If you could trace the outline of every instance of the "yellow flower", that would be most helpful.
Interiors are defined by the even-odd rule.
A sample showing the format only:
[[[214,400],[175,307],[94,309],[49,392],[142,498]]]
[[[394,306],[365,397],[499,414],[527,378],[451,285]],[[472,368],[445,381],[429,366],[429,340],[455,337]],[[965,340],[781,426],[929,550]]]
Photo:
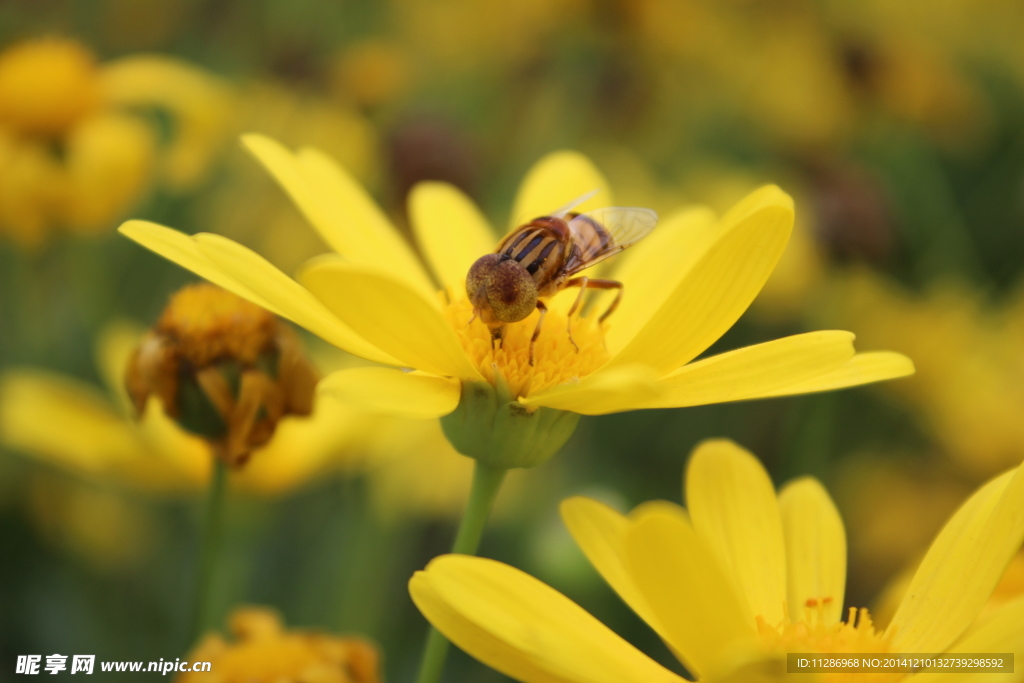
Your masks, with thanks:
[[[508,327],[501,348],[493,349],[487,327],[476,319],[464,289],[467,271],[477,258],[494,250],[497,240],[477,208],[453,186],[427,182],[414,188],[409,207],[415,233],[429,271],[375,203],[339,166],[313,148],[293,153],[264,136],[247,136],[244,143],[278,179],[336,254],[314,259],[300,271],[299,284],[241,245],[214,234],[186,235],[148,222],[130,221],[119,228],[124,234],[194,272],[302,326],[330,342],[361,357],[414,372],[377,367],[342,371],[325,378],[320,389],[376,410],[421,418],[441,417],[468,406],[463,397],[492,392],[503,416],[513,420],[549,409],[592,415],[647,408],[679,407],[828,390],[911,374],[913,365],[903,355],[882,352],[854,355],[852,334],[836,330],[802,334],[695,361],[740,317],[760,290],[785,248],[794,218],[790,197],[772,185],[754,192],[716,222],[702,209],[670,215],[649,238],[612,262],[614,276],[625,284],[624,301],[605,326],[589,315],[571,319],[578,352],[567,335],[568,310],[577,292],[569,290],[553,298],[536,346],[536,363],[528,364],[530,342],[538,313]],[[600,174],[579,153],[559,152],[546,157],[529,172],[516,199],[510,225],[542,215],[595,188],[602,191],[579,208],[584,211],[614,203]]]
[[[562,503],[563,518],[580,547],[609,584],[661,637],[697,681],[767,681],[786,677],[786,652],[854,653],[1024,652],[1024,598],[1014,599],[983,621],[974,621],[1024,539],[1024,465],[985,484],[956,512],[932,544],[887,630],[876,630],[867,609],[850,609],[848,621],[842,622],[847,550],[843,523],[826,491],[815,479],[803,478],[790,483],[776,495],[769,477],[756,458],[729,441],[709,441],[694,451],[685,484],[688,510],[664,501],[646,503],[625,516],[591,499],[575,498]],[[523,682],[683,681],[628,644],[566,597],[519,570],[491,560],[449,554],[435,560],[410,580],[410,592],[418,607],[441,632],[477,659]],[[895,673],[866,679],[864,674],[832,674],[819,681],[922,680],[922,676]]]
[[[25,368],[8,370],[0,379],[0,439],[6,446],[38,457],[42,461],[94,482],[107,482],[151,492],[169,492],[199,489],[209,477],[212,461],[211,447],[206,441],[179,428],[156,401],[149,401],[138,421],[132,419],[133,404],[124,387],[125,369],[143,334],[134,327],[123,323],[109,327],[100,339],[98,365],[110,398],[84,382],[39,370]],[[261,449],[260,456],[232,478],[242,487],[265,495],[291,490],[317,474],[342,464],[337,459],[355,451],[362,435],[357,426],[358,416],[333,400],[318,400],[313,417],[282,419],[271,441]]]
[[[107,391],[98,391],[89,383],[37,369],[13,368],[0,375],[0,443],[12,450],[19,451],[95,485],[119,487],[154,494],[177,494],[203,490],[210,476],[213,453],[206,441],[183,430],[152,400],[137,421],[124,384],[125,370],[144,333],[134,325],[118,322],[105,330],[98,341],[97,365]],[[281,419],[270,442],[240,471],[231,473],[231,484],[250,494],[278,497],[315,479],[339,471],[350,476],[366,472],[377,514],[390,518],[411,514],[441,517],[454,516],[464,506],[472,464],[453,451],[436,422],[369,415],[324,395],[316,400],[312,417]],[[313,354],[319,367],[352,365],[351,359],[338,352]]]
[[[869,344],[882,344],[913,356],[919,371],[913,379],[888,387],[915,409],[927,429],[958,466],[978,480],[1024,460],[1024,422],[1019,418],[1024,407],[1024,365],[1020,351],[1024,333],[1024,296],[999,307],[986,305],[980,293],[957,281],[936,282],[922,294],[910,292],[879,276],[865,271],[837,281],[826,315],[841,324],[854,325]]]
[[[62,134],[100,105],[102,95],[98,66],[93,55],[80,45],[72,41],[49,38],[12,45],[0,57],[0,121],[18,131],[29,134],[56,135]]]
[[[320,683],[376,683],[380,681],[378,653],[374,645],[359,637],[341,637],[326,633],[285,629],[279,616],[269,608],[247,607],[235,609],[230,618],[230,629],[235,638],[231,643],[216,633],[206,636],[188,656],[189,662],[211,662],[209,673],[188,672],[175,678],[180,683],[215,681],[222,683],[277,683],[285,681],[305,681]]]
[[[156,178],[176,190],[197,181],[222,138],[232,109],[226,86],[182,62],[166,57],[142,55],[121,58],[101,65],[87,49],[71,39],[46,38],[15,43],[0,52],[0,175],[5,179],[0,192],[0,231],[27,247],[40,246],[51,229],[58,226],[79,233],[92,233],[110,228],[108,224],[139,199]],[[157,128],[139,110],[156,107],[170,114],[175,132],[169,144],[159,150]]]

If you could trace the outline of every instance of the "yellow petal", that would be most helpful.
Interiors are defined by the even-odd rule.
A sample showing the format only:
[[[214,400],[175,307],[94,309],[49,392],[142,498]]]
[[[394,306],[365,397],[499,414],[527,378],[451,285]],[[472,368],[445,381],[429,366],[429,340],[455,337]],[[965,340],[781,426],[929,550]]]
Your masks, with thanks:
[[[619,683],[626,681],[680,683],[683,679],[665,669],[637,650],[563,595],[523,572],[493,560],[448,554],[433,560],[424,571],[417,572],[410,581],[409,588],[414,602],[427,619],[455,644],[489,666],[517,680],[529,683]]]
[[[129,416],[133,408],[125,386],[125,375],[131,357],[145,333],[144,329],[138,325],[124,320],[119,320],[106,325],[100,334],[96,346],[96,365],[105,384],[109,395],[115,397],[115,404],[122,416]]]
[[[697,534],[681,509],[662,504],[655,506],[643,506],[631,515],[634,521],[627,529],[623,541],[627,567],[634,583],[654,614],[659,633],[691,672],[701,680],[713,677],[738,649],[742,649],[754,636],[754,622],[747,619],[739,597],[712,548]]]
[[[661,390],[660,385],[650,368],[637,364],[597,372],[584,378],[578,382],[560,385],[534,395],[521,398],[519,402],[529,406],[544,406],[589,415],[595,415],[626,411],[645,406],[656,400]]]
[[[185,187],[197,181],[205,171],[211,158],[220,148],[233,116],[233,94],[226,83],[180,60],[160,55],[134,55],[115,60],[104,65],[101,75],[105,92],[111,102],[130,107],[155,106],[165,109],[172,115],[172,144],[163,154],[167,179],[175,187]]]
[[[287,417],[278,423],[272,439],[233,477],[234,483],[244,489],[264,495],[279,495],[293,490],[322,473],[349,464],[357,458],[362,449],[355,449],[355,441],[362,436],[361,424],[366,418],[347,405],[329,398],[317,398],[312,416],[306,417]]]
[[[118,228],[119,232],[148,249],[213,283],[269,310],[274,311],[273,307],[266,301],[215,266],[201,251],[192,237],[170,228],[146,221],[131,220],[124,223]]]
[[[608,260],[612,271],[609,276],[624,283],[623,294],[619,307],[608,320],[606,338],[609,350],[614,354],[623,348],[649,320],[652,314],[660,308],[672,293],[675,286],[704,251],[716,233],[716,215],[707,207],[690,207],[670,215],[660,222],[650,235],[621,255]],[[593,298],[591,311],[604,311],[610,303],[615,292],[607,292]]]
[[[894,645],[904,652],[941,652],[963,633],[985,604],[1013,556],[1019,550],[1024,539],[1024,465],[991,480],[975,493],[950,519],[930,547],[887,630],[893,637]]]
[[[944,673],[923,673],[912,675],[907,679],[907,683],[1018,683],[1021,679],[1021,666],[1024,661],[1024,596],[1020,596],[1000,607],[992,617],[973,627],[954,645],[946,652],[950,654],[971,653],[1013,653],[1015,658],[1014,669],[1016,673],[1008,674],[956,672]]]
[[[423,297],[403,283],[378,270],[345,263],[335,259],[320,259],[307,266],[299,277],[314,295],[345,323],[371,343],[401,361],[402,365],[440,375],[475,381],[482,379],[462,348],[454,332],[443,317],[436,303]]]
[[[425,182],[414,186],[409,198],[409,210],[411,222],[418,242],[434,274],[443,287],[453,287],[464,289],[467,273],[472,264],[483,255],[493,252],[496,245],[496,238],[482,214],[468,197],[453,185],[437,182]]]
[[[577,198],[594,190],[598,193],[573,210],[580,213],[614,205],[607,181],[586,156],[574,151],[563,150],[550,153],[538,161],[527,173],[518,191],[510,219],[509,230],[538,217],[548,215]]]
[[[137,116],[124,113],[108,113],[93,116],[82,122],[62,141],[63,148],[62,157],[67,179],[66,194],[62,199],[66,212],[63,218],[71,229],[80,234],[105,233],[113,220],[120,216],[140,198],[153,176],[152,170],[157,153],[157,140],[153,129]]]
[[[383,363],[396,364],[395,360],[366,342],[340,322],[304,289],[264,259],[246,248],[223,237],[209,234],[190,236],[160,225],[143,221],[128,221],[119,228],[120,232],[145,247],[189,270],[213,283],[305,328],[329,342],[364,358]]]
[[[656,617],[635,585],[626,567],[622,542],[627,528],[630,523],[628,518],[600,502],[584,497],[573,497],[562,502],[560,509],[563,521],[576,542],[591,563],[619,596],[646,622],[657,631],[662,631],[656,624]]]
[[[193,465],[209,461],[209,451],[198,438],[186,434],[176,426],[170,439],[150,441],[148,430],[129,421],[89,385],[58,375],[26,369],[10,371],[0,379],[0,443],[91,479],[142,488],[150,492],[179,490],[193,487],[199,480]],[[151,400],[147,414],[160,411]]]
[[[271,310],[305,328],[336,346],[361,357],[383,363],[396,364],[395,359],[369,343],[339,321],[308,291],[261,256],[241,245],[223,236],[201,232],[193,237],[202,252],[209,260],[272,306]]]
[[[431,297],[437,290],[408,240],[396,230],[392,223],[369,194],[351,175],[329,156],[314,148],[302,148],[297,155],[297,161],[301,172],[331,220],[337,238],[345,240],[346,250],[338,252],[354,263],[363,263],[387,270],[390,274]]]
[[[202,438],[185,431],[171,418],[166,415],[158,400],[150,398],[141,417],[135,423],[145,445],[143,456],[132,461],[133,478],[141,484],[156,488],[170,488],[194,489],[204,487],[210,479],[214,455],[210,447]],[[183,480],[180,484],[164,481],[167,477],[162,472],[170,467]]]
[[[317,388],[319,394],[330,396],[348,404],[376,412],[416,419],[431,419],[446,415],[455,409],[460,399],[461,383],[456,379],[417,372],[405,372],[396,369],[376,367],[364,367],[337,371],[323,378]]]
[[[750,398],[763,398],[820,392],[850,387],[912,375],[915,371],[913,361],[899,353],[882,351],[858,354],[841,365],[832,370],[778,389],[760,394]]]
[[[650,314],[649,319],[612,360],[613,365],[642,362],[662,372],[674,370],[696,357],[727,331],[748,307],[764,284],[785,248],[793,223],[792,199],[775,186],[767,186],[751,194],[725,215],[716,229],[715,238],[685,272],[661,306]]]
[[[328,245],[351,262],[375,266],[388,272],[425,295],[431,294],[434,288],[408,243],[399,235],[385,215],[364,189],[346,172],[325,155],[317,150],[306,149],[294,154],[277,142],[263,135],[249,134],[242,137],[243,143],[278,181]]]
[[[750,399],[768,394],[780,388],[827,374],[854,356],[853,333],[841,331],[820,331],[787,337],[714,356],[689,364],[665,377],[659,383],[663,392],[642,407],[681,407]]]
[[[845,587],[847,550],[845,532],[842,520],[832,500],[822,485],[816,479],[805,477],[787,484],[779,494],[779,506],[782,518],[786,548],[789,607],[790,617],[795,620],[801,618],[810,599],[823,606],[823,616],[830,622],[838,621],[842,613]]]
[[[110,472],[118,462],[144,452],[144,448],[132,428],[101,395],[86,384],[47,373],[25,369],[8,371],[0,380],[0,438],[6,446],[32,455],[80,474],[96,474]]]
[[[688,465],[685,485],[687,506],[696,530],[709,546],[713,548],[744,598],[750,623],[759,615],[771,624],[782,622],[786,600],[786,559],[781,517],[772,482],[756,457],[728,440],[717,439],[703,442],[695,450]]]

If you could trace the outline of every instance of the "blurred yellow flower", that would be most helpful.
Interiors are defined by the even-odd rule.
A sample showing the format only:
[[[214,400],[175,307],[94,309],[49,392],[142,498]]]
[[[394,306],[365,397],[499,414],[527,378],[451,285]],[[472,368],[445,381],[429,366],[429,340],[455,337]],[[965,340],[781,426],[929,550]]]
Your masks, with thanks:
[[[913,380],[893,385],[890,390],[911,404],[921,417],[924,425],[960,467],[979,478],[1020,463],[1024,456],[1024,422],[1019,418],[1024,410],[1024,358],[1020,353],[1024,332],[1024,304],[1012,302],[1002,307],[986,306],[979,293],[959,282],[937,282],[922,294],[911,293],[895,283],[866,271],[835,281],[835,297],[827,308],[828,319],[838,324],[854,326],[868,343],[883,345],[913,356],[918,371]]]
[[[522,0],[516,3],[484,4],[470,0],[391,0],[392,15],[401,44],[412,46],[426,63],[434,67],[428,72],[450,76],[454,73],[488,72],[495,66],[522,64],[542,52],[545,41],[558,39],[557,32],[584,14],[590,4],[579,0]]]
[[[0,175],[5,179],[0,194],[0,231],[20,244],[33,247],[43,243],[51,229],[58,226],[83,235],[101,231],[139,199],[155,179],[177,190],[198,180],[225,133],[231,105],[226,85],[182,62],[166,57],[147,55],[125,57],[100,65],[87,49],[70,39],[45,38],[12,44],[0,53]],[[143,114],[142,109],[154,107],[168,112],[175,128],[172,141],[161,149],[156,127]]]
[[[370,107],[388,103],[403,93],[411,84],[412,60],[397,42],[378,39],[368,39],[349,46],[337,56],[332,67],[332,89],[342,101],[351,101],[365,107]]]
[[[974,487],[958,470],[938,459],[938,454],[908,455],[890,449],[882,452],[858,452],[842,460],[836,467],[834,494],[850,536],[851,574],[850,591],[858,595],[874,595],[885,581],[921,557],[944,522]],[[900,525],[893,524],[892,519],[900,519]]]
[[[30,134],[61,135],[100,106],[102,98],[99,69],[92,54],[76,42],[50,38],[13,45],[0,54],[0,120],[18,132]]]
[[[216,682],[221,683],[282,683],[286,681],[300,681],[312,683],[377,683],[381,680],[379,658],[376,647],[365,639],[349,636],[343,637],[321,632],[286,629],[279,615],[270,609],[259,607],[241,607],[235,609],[229,620],[233,641],[226,641],[220,634],[209,634],[187,655],[190,662],[211,662],[210,673],[187,672],[175,678],[180,683]]]
[[[160,537],[158,525],[151,510],[147,506],[116,488],[84,482],[46,472],[36,472],[28,480],[26,490],[26,507],[32,522],[41,537],[50,544],[84,560],[93,569],[108,573],[134,567],[154,550]]]
[[[790,483],[776,495],[767,473],[754,456],[727,441],[709,441],[698,447],[689,463],[685,486],[688,510],[664,501],[645,503],[626,516],[588,498],[573,498],[562,504],[563,517],[579,546],[610,585],[657,632],[697,681],[765,681],[786,679],[786,652],[838,653],[1024,652],[1024,598],[1013,599],[983,621],[975,621],[1024,538],[1024,465],[986,483],[955,513],[932,544],[887,630],[877,631],[867,610],[850,608],[848,622],[841,621],[846,573],[846,544],[843,523],[826,491],[815,479],[803,478]],[[483,662],[520,681],[683,681],[628,644],[563,595],[517,569],[491,560],[449,554],[436,559],[410,580],[410,592],[418,607],[442,633]],[[926,680],[929,674],[888,674],[874,680]],[[864,680],[862,674],[825,675],[826,681]]]
[[[466,273],[477,258],[494,250],[495,237],[477,208],[455,187],[439,183],[422,183],[411,193],[410,210],[414,231],[430,268],[429,272],[379,208],[345,171],[316,149],[293,153],[268,138],[252,135],[244,142],[286,189],[336,254],[314,259],[299,272],[302,286],[241,245],[214,234],[186,235],[148,222],[130,221],[120,228],[125,235],[217,284],[291,320],[356,356],[417,372],[379,367],[338,371],[323,380],[320,390],[374,410],[421,418],[446,416],[467,403],[462,398],[478,390],[499,392],[499,405],[519,416],[546,409],[592,415],[646,408],[680,407],[828,390],[902,376],[914,371],[908,358],[884,352],[855,355],[849,332],[826,331],[797,335],[693,362],[739,318],[763,286],[788,242],[793,219],[791,199],[771,185],[752,193],[716,222],[703,210],[682,211],[667,218],[653,235],[616,260],[614,276],[625,283],[626,296],[606,326],[591,316],[574,317],[572,326],[579,352],[565,333],[575,290],[552,298],[549,315],[536,344],[536,364],[527,361],[538,313],[508,326],[501,348],[494,349],[487,326],[476,320],[465,290]],[[602,175],[580,154],[560,151],[541,160],[527,175],[512,210],[512,227],[598,187],[602,192],[579,207],[582,212],[613,203]]]

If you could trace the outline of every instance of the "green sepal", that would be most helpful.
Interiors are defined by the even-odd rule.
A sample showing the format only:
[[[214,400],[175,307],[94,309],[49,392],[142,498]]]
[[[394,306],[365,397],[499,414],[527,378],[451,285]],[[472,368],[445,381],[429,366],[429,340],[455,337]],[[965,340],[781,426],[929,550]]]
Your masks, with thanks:
[[[227,433],[227,426],[217,409],[192,375],[180,376],[177,397],[177,413],[176,422],[185,430],[202,437],[210,439],[217,439],[225,437]]]
[[[199,384],[193,371],[179,372],[179,380],[177,400],[177,423],[184,429],[199,436],[209,439],[220,439],[227,436],[228,427],[224,418]],[[238,401],[241,382],[242,367],[235,361],[225,360],[217,363],[215,367],[225,380],[233,397]]]
[[[558,452],[575,431],[580,414],[548,408],[529,408],[516,401],[503,378],[498,375],[497,387],[485,382],[463,383],[459,405],[453,412],[441,418],[442,428],[448,440],[457,451],[495,469],[528,468],[545,462]]]

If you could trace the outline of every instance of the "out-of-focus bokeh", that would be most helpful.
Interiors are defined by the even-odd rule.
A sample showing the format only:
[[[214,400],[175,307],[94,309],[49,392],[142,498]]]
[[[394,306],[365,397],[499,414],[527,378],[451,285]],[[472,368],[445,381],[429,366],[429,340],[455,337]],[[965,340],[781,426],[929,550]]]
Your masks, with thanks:
[[[571,597],[670,668],[672,656],[591,570],[557,519],[557,502],[584,493],[625,508],[656,497],[679,501],[684,458],[701,438],[730,437],[760,455],[778,483],[804,473],[821,477],[840,505],[850,542],[849,604],[886,604],[949,514],[979,483],[1024,459],[1024,5],[1013,0],[888,1],[732,0],[533,0],[500,4],[458,0],[390,0],[372,3],[307,0],[5,0],[0,6],[0,602],[0,661],[31,653],[95,654],[102,660],[171,660],[187,651],[188,615],[210,453],[153,407],[135,423],[122,383],[130,347],[190,276],[114,233],[122,219],[143,218],[191,232],[215,231],[248,245],[288,272],[326,249],[276,184],[237,144],[242,132],[263,132],[293,148],[312,144],[336,158],[403,224],[406,194],[420,180],[442,180],[463,189],[495,219],[507,215],[516,185],[529,165],[549,151],[574,148],[590,156],[611,181],[617,204],[647,206],[661,212],[697,203],[721,212],[759,183],[775,182],[796,198],[797,230],[775,274],[753,306],[713,352],[824,326],[856,332],[859,348],[903,351],[918,367],[914,378],[833,394],[585,419],[562,455],[512,479],[481,552],[522,568]],[[386,678],[407,681],[416,667],[425,625],[406,594],[406,578],[449,545],[468,483],[470,462],[451,451],[435,422],[398,422],[323,403],[308,421],[290,417],[231,487],[216,608],[223,619],[240,603],[272,605],[289,625],[360,634],[379,643]],[[323,372],[360,362],[303,335],[305,346]],[[452,680],[502,680],[459,654],[451,661]],[[1017,565],[1003,592],[1022,590]]]

